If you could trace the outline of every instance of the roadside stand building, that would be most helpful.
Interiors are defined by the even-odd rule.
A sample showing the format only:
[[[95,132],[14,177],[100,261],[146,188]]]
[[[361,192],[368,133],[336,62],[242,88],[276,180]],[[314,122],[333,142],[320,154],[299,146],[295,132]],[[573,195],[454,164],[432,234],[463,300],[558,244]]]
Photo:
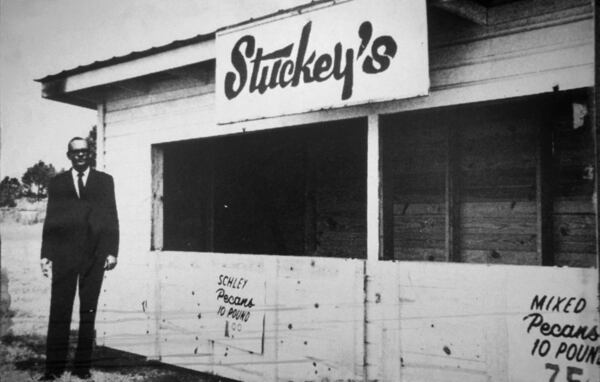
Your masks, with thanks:
[[[97,343],[175,365],[242,381],[599,381],[600,339],[598,308],[598,127],[595,103],[595,14],[593,0],[340,0],[313,2],[169,44],[85,65],[40,79],[44,98],[98,110],[97,167],[114,175],[122,234],[120,267],[105,279],[98,320]]]

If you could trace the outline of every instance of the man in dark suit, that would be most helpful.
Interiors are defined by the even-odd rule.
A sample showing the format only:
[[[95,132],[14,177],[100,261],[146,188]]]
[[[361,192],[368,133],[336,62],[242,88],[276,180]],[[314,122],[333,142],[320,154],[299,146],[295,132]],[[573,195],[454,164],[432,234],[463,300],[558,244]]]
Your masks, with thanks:
[[[71,169],[58,175],[51,180],[48,190],[48,206],[43,231],[41,258],[42,273],[47,277],[52,273],[50,315],[48,329],[46,353],[46,372],[40,380],[55,380],[65,371],[72,310],[77,283],[79,285],[80,315],[77,350],[75,356],[73,374],[83,379],[90,378],[91,357],[94,338],[94,326],[98,299],[105,270],[111,270],[116,266],[119,240],[119,232],[113,180],[111,176],[90,168],[90,152],[88,143],[84,138],[75,137],[69,141],[67,156],[73,165]]]

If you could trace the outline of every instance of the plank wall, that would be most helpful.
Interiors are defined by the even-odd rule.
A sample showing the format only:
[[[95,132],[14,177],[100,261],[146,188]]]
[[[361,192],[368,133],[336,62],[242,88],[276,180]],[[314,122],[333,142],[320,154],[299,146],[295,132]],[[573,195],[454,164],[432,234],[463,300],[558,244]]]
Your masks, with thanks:
[[[248,382],[283,381],[457,381],[496,381],[525,382],[550,380],[553,369],[558,368],[561,377],[575,369],[583,380],[595,381],[599,378],[600,346],[598,339],[592,334],[588,338],[544,335],[539,327],[528,328],[527,315],[538,312],[546,322],[566,326],[597,328],[599,324],[596,292],[597,270],[576,268],[496,266],[413,262],[376,262],[306,257],[169,252],[160,257],[160,298],[162,302],[158,318],[158,358],[165,363]],[[264,331],[254,329],[245,340],[260,350],[252,351],[227,336],[224,320],[216,314],[215,290],[221,273],[259,283],[252,296],[257,304],[251,314],[264,315]],[[542,356],[534,352],[536,340],[548,340],[552,351]],[[580,359],[559,352],[562,343],[582,349]],[[585,300],[583,308],[574,313],[574,304],[564,312],[566,299]],[[102,328],[108,339],[115,340],[120,328],[115,324]],[[547,297],[542,308],[535,308],[534,297]],[[563,300],[558,311],[553,309],[558,298]]]
[[[346,380],[361,380],[363,371],[363,266],[362,261],[288,256],[234,255],[172,252],[161,258],[161,296],[163,301],[160,319],[160,357],[163,362],[245,381],[263,381],[318,380],[338,378]],[[245,340],[259,349],[251,352],[243,344],[225,336],[225,321],[215,313],[218,306],[215,294],[219,274],[245,278],[263,285],[255,290],[252,315],[264,315],[264,330],[254,330]],[[261,340],[265,346],[260,350]]]
[[[308,141],[314,178],[311,192],[314,196],[315,256],[350,258],[366,258],[366,119],[354,121],[346,129],[342,123],[335,131],[325,134],[317,133],[320,137],[312,142]]]
[[[536,173],[537,141],[541,112],[535,103],[522,102],[515,104],[493,106],[461,110],[463,125],[454,127],[458,129],[460,176],[459,241],[461,259],[466,262],[494,262],[535,265],[542,264],[536,249],[537,225],[536,202]]]
[[[556,265],[595,266],[595,251],[593,195],[593,178],[584,174],[594,161],[590,123],[582,116],[578,128],[573,118],[573,106],[580,96],[557,96],[532,98],[516,101],[402,114],[385,118],[382,129],[383,181],[389,203],[384,202],[393,228],[385,232],[393,235],[393,258],[402,260],[453,261],[540,265],[544,254]],[[540,221],[541,198],[551,200],[550,221]],[[549,224],[554,235],[542,239],[551,242],[549,246],[539,247],[542,233],[541,224]],[[542,168],[551,175],[547,182],[551,186],[540,194],[538,190]],[[547,158],[542,158],[538,147],[543,146],[555,152]],[[448,248],[449,234],[456,235],[456,248]],[[540,137],[543,130],[553,136],[549,142],[542,142]],[[454,249],[458,251],[454,258],[449,253]],[[447,193],[452,181],[452,196]]]
[[[151,245],[152,201],[152,143],[188,139],[203,133],[215,134],[213,119],[214,87],[210,68],[197,71],[194,77],[181,77],[165,74],[153,76],[142,83],[138,82],[112,88],[99,118],[104,128],[104,170],[114,176],[121,231],[119,266],[106,277],[99,307],[106,307],[99,316],[98,331],[99,342],[115,348],[157,358],[160,351],[158,327],[161,308],[159,282],[161,271],[158,264],[159,252],[148,253]]]
[[[593,36],[591,2],[578,0],[560,2],[531,0],[505,4],[489,14],[489,26],[478,26],[444,13],[430,24],[431,93],[429,97],[249,122],[233,126],[217,126],[214,117],[214,67],[200,65],[190,72],[167,72],[105,86],[101,118],[104,134],[104,167],[115,179],[122,236],[119,268],[107,275],[101,297],[98,332],[100,343],[188,367],[251,381],[286,380],[362,379],[365,365],[382,363],[379,380],[397,381],[400,374],[411,380],[447,380],[439,372],[467,368],[452,379],[529,381],[538,370],[506,375],[506,363],[523,355],[518,346],[506,345],[505,321],[523,306],[502,305],[528,286],[533,293],[546,286],[569,285],[582,292],[598,285],[582,270],[466,265],[381,262],[369,275],[380,287],[374,286],[364,309],[360,308],[366,283],[361,260],[324,259],[322,273],[311,272],[311,258],[295,258],[170,252],[150,251],[152,202],[163,195],[152,195],[152,145],[242,132],[360,117],[375,113],[390,113],[512,97],[589,86],[593,80]],[[495,154],[494,139],[502,146],[515,141],[515,156],[499,162],[479,161],[484,153],[478,145],[458,162],[459,171],[473,176],[464,200],[459,200],[460,229],[471,234],[458,241],[463,246],[458,255],[472,261],[529,263],[540,263],[532,243],[532,226],[536,211],[531,198],[532,155],[519,150],[534,137],[524,126],[528,118],[503,123],[501,119],[484,121],[485,125],[497,126],[485,145]],[[394,185],[400,191],[394,200],[394,222],[400,235],[393,235],[396,259],[447,260],[442,224],[445,211],[440,191],[444,183],[443,160],[453,146],[446,143],[447,132],[437,130],[436,118],[417,118],[423,130],[397,140],[397,175],[411,180]],[[213,329],[198,323],[197,313],[211,314],[215,306],[197,307],[198,299],[208,299],[215,291],[201,277],[212,277],[204,265],[214,269],[254,264],[275,281],[266,288],[266,298],[271,304],[266,323],[265,357],[234,350],[225,357],[227,348],[195,337]],[[554,229],[563,237],[554,245],[560,264],[592,266],[595,256],[590,250],[592,204],[587,190],[567,190],[554,204]],[[568,144],[561,148],[561,179],[569,179],[586,159],[579,159],[578,151]],[[513,189],[500,186],[499,200],[482,199],[484,189],[499,189],[483,180],[518,186]],[[461,140],[480,135],[477,123],[456,131]],[[316,298],[327,293],[329,306],[314,317]],[[414,145],[427,146],[425,160],[417,161]],[[436,332],[427,319],[433,317],[444,322],[441,330]],[[295,337],[287,325],[311,329]],[[352,201],[341,199],[335,207],[346,212]],[[477,220],[484,213],[496,220],[492,225]],[[344,224],[360,232],[354,216]],[[384,310],[372,309],[378,301],[389,301]],[[471,112],[457,120],[482,120]],[[494,176],[476,177],[480,170],[494,171]],[[404,312],[402,301],[419,300]],[[366,341],[379,350],[365,354]],[[283,295],[294,301],[294,307],[283,304]],[[377,326],[362,326],[369,315]],[[410,362],[408,369],[401,369],[406,353]],[[497,304],[479,306],[493,296]],[[485,346],[485,362],[476,357]],[[521,236],[515,242],[507,230]],[[458,353],[449,341],[459,342]],[[310,358],[312,353],[322,356],[319,361]],[[413,240],[405,239],[405,234],[415,235]],[[570,142],[585,139],[571,136]],[[471,315],[463,320],[465,308]],[[483,318],[496,317],[491,323]],[[325,172],[317,176],[333,176]]]
[[[490,266],[478,264],[394,262],[367,263],[367,272],[370,282],[367,294],[367,306],[369,322],[366,328],[368,338],[372,338],[367,357],[369,361],[368,380],[391,381],[545,382],[555,380],[568,380],[570,372],[582,381],[596,381],[600,376],[600,342],[596,336],[584,338],[543,335],[533,327],[528,330],[530,319],[524,318],[531,314],[537,314],[547,323],[558,325],[591,328],[599,325],[597,291],[598,273],[596,269],[544,267],[523,267],[507,265]],[[555,303],[559,297],[563,301],[584,299],[586,307],[577,313],[571,310],[555,309],[555,304],[548,303],[552,295]],[[549,349],[545,356],[533,351],[536,341],[548,340]],[[546,296],[544,307],[536,310],[532,300]],[[573,347],[569,358],[559,350],[562,344]],[[581,350],[579,360],[572,353],[577,348]]]
[[[391,187],[392,193],[384,197],[392,199],[392,205],[386,204],[390,210],[384,212],[393,215],[393,231],[385,232],[393,236],[394,259],[430,261],[446,259],[445,240],[445,181],[447,141],[445,128],[437,123],[435,118],[426,118],[415,120],[402,117],[392,120],[384,119],[382,131],[382,159],[385,167],[383,183]],[[386,129],[389,123],[394,126]]]
[[[571,68],[593,65],[593,42],[592,1],[586,0],[550,1],[542,0],[510,2],[487,9],[487,25],[480,25],[435,9],[430,9],[428,15],[430,54],[430,72],[432,89],[439,90],[455,87],[465,87],[493,82],[494,88],[503,92],[516,95],[536,82],[535,78],[549,73],[554,79],[554,85],[548,84],[546,91],[557,85],[562,89],[569,88],[569,80],[576,80],[574,75],[561,75],[561,71]],[[481,97],[486,96],[474,90],[475,95]]]
[[[594,164],[598,165],[598,158],[594,159],[594,137],[593,128],[588,108],[589,99],[583,95],[572,99],[572,104],[559,103],[557,107],[553,124],[555,140],[554,171],[553,175],[556,179],[553,191],[554,195],[552,220],[553,248],[556,264],[561,265],[587,267],[596,265],[596,222],[594,210],[595,201],[593,176],[592,171]]]

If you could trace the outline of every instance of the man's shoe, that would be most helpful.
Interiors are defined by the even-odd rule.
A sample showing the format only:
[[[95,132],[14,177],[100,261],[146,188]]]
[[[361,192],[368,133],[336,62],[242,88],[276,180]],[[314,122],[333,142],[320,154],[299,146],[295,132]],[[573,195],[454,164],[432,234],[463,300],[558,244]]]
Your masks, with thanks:
[[[56,380],[60,378],[60,374],[62,374],[63,373],[58,374],[46,372],[46,373],[41,376],[38,380],[41,381],[52,381]]]
[[[91,379],[92,376],[90,372],[88,371],[83,371],[77,370],[72,372],[72,375],[84,380]]]

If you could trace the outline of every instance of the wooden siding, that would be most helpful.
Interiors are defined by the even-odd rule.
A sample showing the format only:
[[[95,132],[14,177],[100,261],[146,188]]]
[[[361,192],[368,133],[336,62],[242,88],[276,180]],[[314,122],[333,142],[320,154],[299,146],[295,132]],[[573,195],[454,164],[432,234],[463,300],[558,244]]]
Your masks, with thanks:
[[[595,269],[563,269],[548,267],[521,267],[498,265],[491,267],[478,264],[405,263],[380,262],[367,264],[367,274],[371,284],[367,293],[367,307],[371,319],[367,331],[375,343],[371,349],[368,380],[393,381],[475,381],[522,382],[551,380],[552,370],[559,370],[558,378],[566,378],[568,368],[581,370],[581,380],[594,381],[600,379],[597,357],[587,362],[570,361],[558,352],[561,342],[586,349],[598,352],[598,341],[545,337],[533,328],[529,331],[525,317],[532,313],[538,313],[548,322],[590,327],[598,325],[598,313],[592,305],[598,304],[596,289],[598,273]],[[551,296],[585,298],[587,306],[580,314],[532,309],[532,302],[536,295],[540,298],[547,295],[546,304]],[[536,339],[550,339],[552,353],[542,356],[532,351]]]
[[[557,95],[553,97],[533,97],[509,103],[438,109],[434,111],[399,114],[383,119],[383,166],[390,169],[382,181],[390,187],[386,197],[390,199],[389,213],[394,218],[387,223],[393,226],[393,258],[404,260],[454,261],[542,265],[542,255],[548,256],[548,265],[594,266],[596,262],[594,228],[593,179],[584,174],[594,161],[590,122],[574,123],[571,109],[580,95]],[[539,174],[541,161],[550,176],[542,193],[536,191],[541,181]],[[451,259],[448,246],[448,224],[453,224],[454,246],[458,253]],[[453,184],[453,195],[448,194],[448,168],[455,162],[456,168],[450,180]],[[453,156],[448,156],[448,131],[454,131]],[[538,133],[542,128],[552,135],[547,142],[540,142]],[[540,158],[537,145],[543,145],[550,153],[547,158]],[[541,220],[539,213],[541,208],[549,208],[548,215]],[[540,225],[548,226],[548,235],[542,239]],[[453,212],[448,209],[449,197],[455,198]],[[540,203],[540,198],[548,198],[550,208]],[[447,216],[451,211],[455,216],[451,222]]]
[[[99,343],[182,366],[249,381],[362,379],[366,376],[382,380],[472,380],[525,381],[548,370],[527,368],[514,360],[528,356],[532,347],[517,338],[523,333],[510,329],[527,309],[519,297],[528,293],[563,293],[562,286],[577,294],[594,292],[598,282],[596,270],[397,262],[369,262],[358,260],[233,255],[150,251],[152,203],[151,146],[155,144],[349,118],[505,98],[590,86],[593,82],[593,37],[591,2],[574,0],[562,2],[527,1],[505,4],[490,16],[491,26],[476,26],[451,18],[449,24],[429,33],[432,91],[428,97],[219,126],[214,119],[214,80],[211,69],[191,78],[168,74],[140,79],[147,87],[126,89],[110,87],[105,104],[105,169],[114,176],[121,224],[122,242],[119,268],[107,276],[101,297],[98,327]],[[397,172],[414,170],[409,182],[396,185],[406,188],[406,202],[396,201],[393,210],[399,232],[415,234],[416,243],[395,239],[409,259],[446,260],[443,224],[445,210],[439,186],[444,184],[445,135],[427,135],[429,121],[411,139],[429,144],[429,161],[398,162]],[[490,250],[481,248],[481,240],[503,244],[502,262],[540,263],[531,246],[536,206],[528,200],[487,202],[480,197],[486,193],[474,186],[467,199],[460,203],[461,230],[474,234],[463,239],[468,246],[460,255],[474,262],[496,262]],[[222,269],[239,269],[246,264],[267,277],[264,355],[253,354],[210,339],[220,329],[212,325],[214,287],[211,283]],[[554,228],[561,234],[568,232],[569,239],[556,246],[559,263],[592,266],[595,257],[588,244],[594,234],[590,224],[593,201],[574,197],[554,202]],[[482,161],[502,178],[502,167],[529,169],[533,158],[527,155],[493,163]],[[531,172],[522,171],[516,188],[523,196],[528,188]],[[477,178],[478,161],[465,158],[460,167]],[[488,224],[477,219],[481,212],[498,218],[496,224]],[[597,316],[576,317],[576,322],[598,323]],[[519,230],[520,240],[500,240]],[[566,149],[564,158],[574,158],[576,152]],[[594,368],[590,367],[590,380],[599,379]],[[338,207],[346,211],[345,201],[341,201]],[[400,142],[410,152],[410,143]],[[429,186],[429,193],[417,188]]]
[[[590,327],[599,325],[596,289],[598,275],[596,270],[570,268],[497,266],[431,263],[383,262],[318,258],[169,252],[158,254],[161,309],[150,313],[157,316],[158,332],[146,331],[150,320],[142,321],[143,301],[130,300],[131,293],[107,302],[112,309],[102,311],[98,329],[108,346],[138,352],[145,346],[152,347],[156,338],[157,357],[166,363],[249,382],[280,381],[324,381],[329,380],[368,381],[531,381],[533,376],[549,379],[551,372],[545,365],[554,364],[564,376],[569,368],[577,368],[586,380],[598,380],[598,339],[560,338],[539,335],[537,328],[529,329],[524,317],[537,312],[548,322]],[[255,332],[246,340],[259,344],[264,337],[263,351],[249,351],[224,335],[225,325],[216,313],[215,291],[220,274],[240,276],[263,283],[254,296],[258,306],[252,314],[264,314],[264,332]],[[554,311],[550,308],[532,309],[535,296],[585,299],[585,308],[578,313]],[[589,361],[568,360],[565,355],[554,356],[563,342],[597,352]],[[534,344],[539,337],[551,341],[552,353],[545,357],[531,354]],[[105,294],[114,296],[135,285],[136,279],[128,278],[130,284],[107,285]],[[153,257],[158,253],[144,252],[144,256]],[[146,272],[141,265],[137,273]]]
[[[304,380],[319,379],[330,376],[351,380],[360,379],[362,374],[362,348],[363,264],[357,260],[344,261],[342,265],[336,259],[210,254],[169,252],[161,255],[160,273],[162,304],[160,315],[160,357],[163,362],[246,381]],[[243,275],[253,281],[251,275],[266,280],[262,295],[255,295],[259,310],[252,313],[265,314],[264,334],[258,332],[251,341],[259,341],[264,336],[264,351],[255,353],[232,346],[224,335],[224,322],[216,314],[217,304],[215,294],[219,274]]]
[[[555,169],[553,175],[557,180],[553,191],[555,195],[553,203],[552,228],[553,246],[557,265],[578,266],[597,266],[596,223],[594,200],[598,196],[594,194],[593,170],[594,166],[598,166],[598,158],[594,159],[594,131],[590,115],[587,114],[581,118],[576,115],[577,105],[584,105],[587,109],[588,98],[584,96],[573,100],[573,104],[559,106],[553,114],[555,131],[554,161]]]

